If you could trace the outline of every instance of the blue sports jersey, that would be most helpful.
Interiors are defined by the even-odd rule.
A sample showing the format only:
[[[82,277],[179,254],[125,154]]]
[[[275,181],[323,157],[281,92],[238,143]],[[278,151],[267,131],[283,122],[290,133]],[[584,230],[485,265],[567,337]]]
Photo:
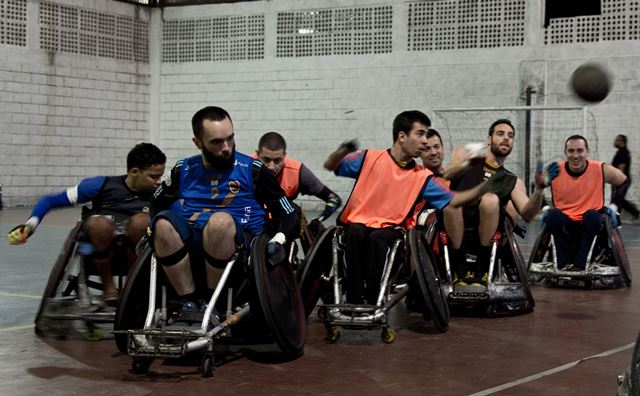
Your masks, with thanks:
[[[211,215],[218,211],[223,211],[228,213],[254,235],[262,232],[265,216],[265,212],[255,197],[255,189],[252,171],[254,159],[248,156],[236,152],[234,164],[230,169],[223,171],[204,167],[201,154],[181,160],[179,199],[183,199],[182,214],[195,228],[203,229]],[[207,180],[208,184],[202,183],[203,180]]]

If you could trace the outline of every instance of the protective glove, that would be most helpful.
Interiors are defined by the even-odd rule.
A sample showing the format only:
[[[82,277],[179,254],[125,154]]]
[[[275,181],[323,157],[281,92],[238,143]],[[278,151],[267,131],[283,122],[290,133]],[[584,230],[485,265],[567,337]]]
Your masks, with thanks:
[[[348,151],[350,153],[358,150],[359,146],[359,143],[357,139],[351,139],[353,140],[343,142],[340,146],[339,149],[346,148]]]
[[[467,159],[465,165],[468,166],[473,166],[484,161],[486,157],[486,151],[487,145],[484,143],[469,143],[464,145],[467,155]]]
[[[27,239],[30,237],[33,232],[33,227],[27,224],[22,224],[13,228],[6,236],[7,240],[10,245],[18,245],[26,243]]]
[[[507,194],[511,192],[515,184],[516,180],[515,178],[510,176],[504,169],[499,169],[496,173],[489,178],[484,184],[481,189],[481,193],[486,193],[490,192],[494,193],[500,197]]]
[[[342,202],[340,198],[336,194],[331,194],[328,201],[326,202],[325,207],[322,213],[317,217],[318,221],[322,222],[328,218],[341,206]]]
[[[286,253],[283,245],[284,245],[286,241],[286,237],[282,232],[278,232],[268,243],[266,249],[267,253],[267,257],[269,264],[273,267],[277,266],[284,262],[286,258]]]
[[[539,160],[536,167],[535,183],[538,188],[542,189],[550,185],[551,181],[555,179],[559,174],[560,169],[557,162],[550,162],[547,166],[543,168],[543,163]]]

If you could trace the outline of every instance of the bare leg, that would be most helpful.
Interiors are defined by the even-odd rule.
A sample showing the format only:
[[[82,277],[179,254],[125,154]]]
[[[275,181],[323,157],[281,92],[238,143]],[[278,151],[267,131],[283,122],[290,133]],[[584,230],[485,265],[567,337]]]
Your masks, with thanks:
[[[167,257],[179,251],[184,245],[179,235],[170,222],[165,219],[161,218],[155,222],[153,239],[154,241],[155,254],[159,257]],[[162,266],[171,284],[179,295],[182,296],[195,292],[195,288],[188,254],[177,263],[169,266]]]
[[[219,260],[229,260],[236,251],[235,240],[236,231],[234,219],[228,214],[224,212],[217,212],[212,215],[205,226],[203,233],[203,248],[208,255]],[[218,283],[222,275],[223,269],[213,267],[212,265],[206,264],[207,280],[207,284],[209,288],[214,289]]]
[[[107,252],[107,254],[99,257],[93,257],[93,261],[103,284],[103,293],[113,295],[118,292],[113,282],[112,269],[112,262],[113,252],[110,250],[113,238],[115,227],[105,216],[95,215],[88,218],[85,225],[89,240],[92,244],[98,253]]]
[[[479,205],[479,230],[480,244],[483,246],[489,246],[493,236],[498,227],[499,217],[499,204],[500,204],[498,196],[492,193],[486,193],[481,197]]]
[[[139,213],[132,216],[126,229],[127,236],[134,245],[137,245],[140,240],[146,235],[146,230],[149,224],[149,215],[145,213]],[[137,258],[133,249],[127,249],[128,266],[129,270],[131,270]]]
[[[462,211],[461,207],[452,208],[454,207],[447,206],[444,210],[444,221],[445,229],[448,235],[451,248],[455,249],[459,249],[461,245],[463,237],[464,229],[464,223]]]

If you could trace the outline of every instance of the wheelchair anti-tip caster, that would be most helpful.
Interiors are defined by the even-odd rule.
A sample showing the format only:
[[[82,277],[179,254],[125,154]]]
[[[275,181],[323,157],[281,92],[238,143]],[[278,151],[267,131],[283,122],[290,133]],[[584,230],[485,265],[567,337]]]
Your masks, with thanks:
[[[203,358],[201,366],[202,376],[204,378],[208,378],[213,376],[214,365],[214,361],[213,356],[207,354]]]
[[[331,327],[327,329],[327,334],[324,340],[328,343],[336,343],[339,339],[341,335],[341,333],[340,329],[334,326],[331,326]]]
[[[134,373],[139,374],[143,374],[147,373],[151,364],[153,360],[152,358],[135,358],[132,363],[132,369]]]
[[[396,332],[394,330],[387,328],[383,328],[381,332],[381,337],[382,341],[386,344],[390,344],[394,342],[396,340],[397,336]]]

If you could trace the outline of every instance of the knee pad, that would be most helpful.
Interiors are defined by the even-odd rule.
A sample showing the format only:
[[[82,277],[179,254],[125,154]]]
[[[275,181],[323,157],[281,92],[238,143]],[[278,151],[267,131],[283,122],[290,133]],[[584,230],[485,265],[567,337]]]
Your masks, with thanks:
[[[224,269],[226,266],[229,260],[218,259],[211,256],[203,249],[202,250],[202,254],[204,258],[206,263],[211,266],[218,269]]]
[[[156,254],[156,261],[160,264],[164,266],[172,266],[176,264],[182,260],[189,252],[189,248],[187,244],[186,244],[176,252],[168,256],[164,257],[158,257]]]

